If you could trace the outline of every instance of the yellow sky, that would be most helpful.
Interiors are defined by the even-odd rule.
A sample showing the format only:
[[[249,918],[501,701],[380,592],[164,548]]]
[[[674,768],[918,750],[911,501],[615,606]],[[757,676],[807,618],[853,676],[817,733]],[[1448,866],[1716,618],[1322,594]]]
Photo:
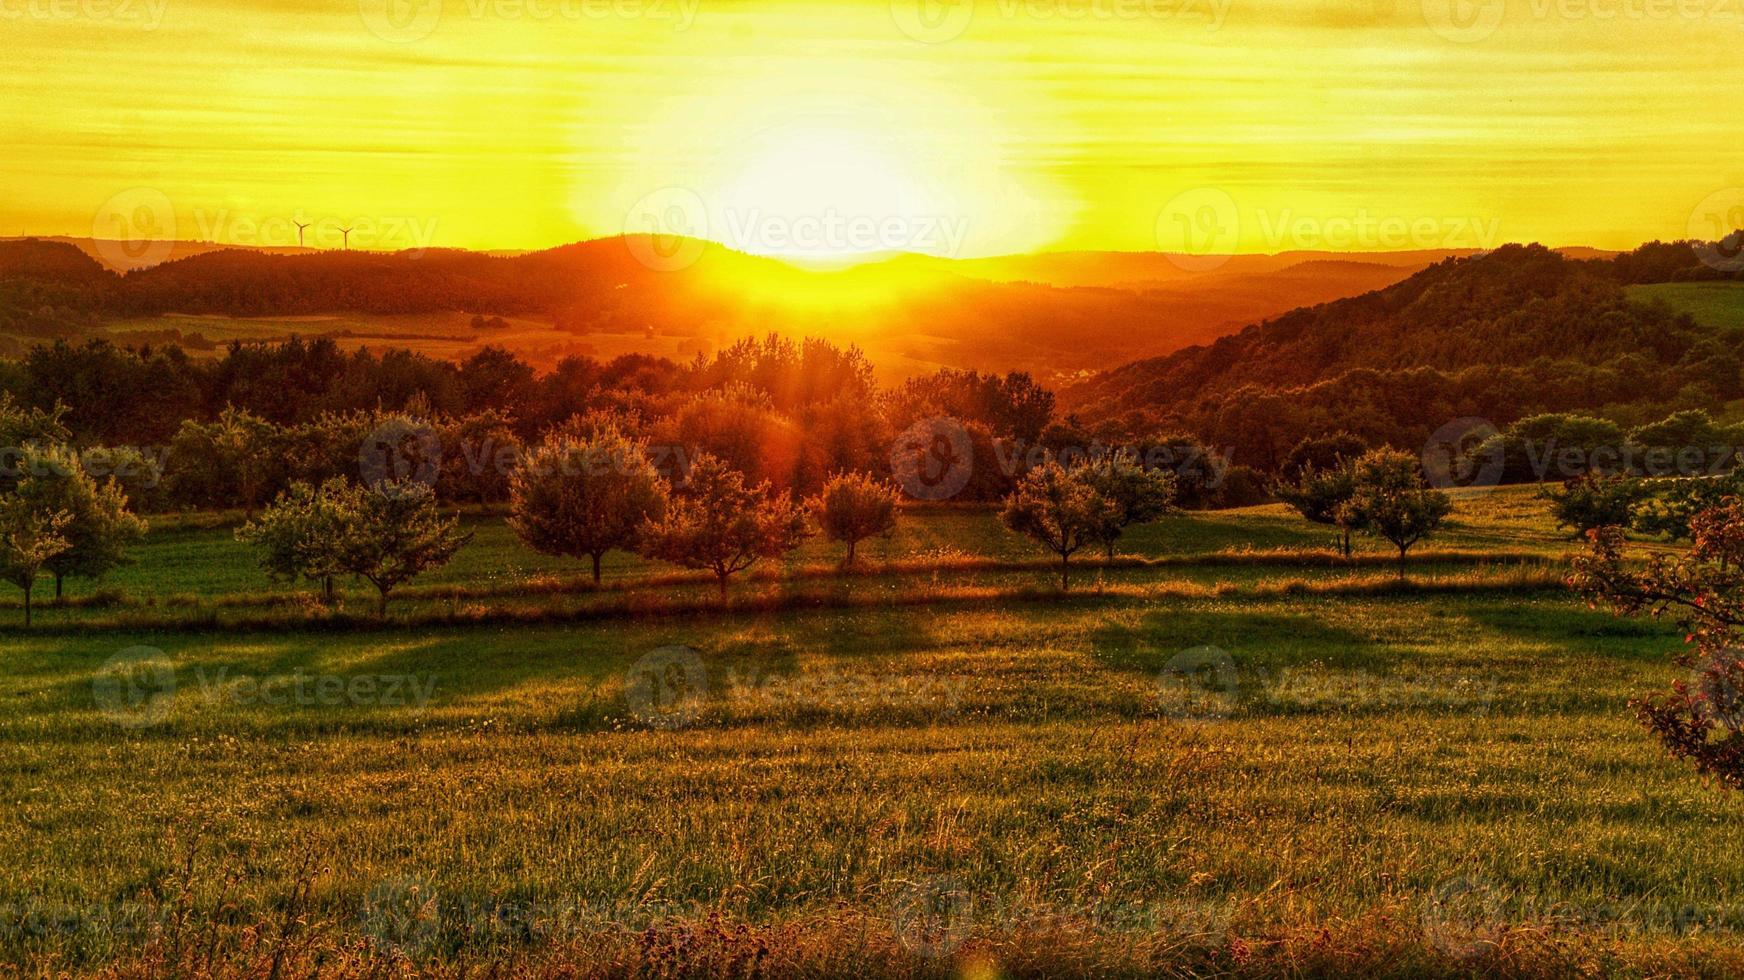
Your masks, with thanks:
[[[337,227],[353,227],[353,247],[540,247],[630,230],[696,231],[751,251],[798,254],[895,248],[963,256],[1067,248],[1275,251],[1291,248],[1485,247],[1516,239],[1625,248],[1649,237],[1683,237],[1744,201],[1744,140],[1735,93],[1744,57],[1744,1],[1706,0],[934,0],[828,3],[803,0],[280,0],[248,5],[213,0],[1,0],[0,234],[78,234],[155,221],[185,239],[293,245],[292,218],[311,222],[311,243],[338,244]]]

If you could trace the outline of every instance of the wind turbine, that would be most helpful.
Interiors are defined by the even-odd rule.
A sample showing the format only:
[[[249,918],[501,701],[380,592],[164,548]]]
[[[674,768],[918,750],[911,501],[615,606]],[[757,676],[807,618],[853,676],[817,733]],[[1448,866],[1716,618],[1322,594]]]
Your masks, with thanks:
[[[306,228],[310,226],[310,223],[297,222],[293,219],[292,223],[298,228],[298,244],[300,248],[304,247],[304,233]]]
[[[339,228],[342,233],[342,250],[348,250],[349,233],[354,229],[351,227]]]

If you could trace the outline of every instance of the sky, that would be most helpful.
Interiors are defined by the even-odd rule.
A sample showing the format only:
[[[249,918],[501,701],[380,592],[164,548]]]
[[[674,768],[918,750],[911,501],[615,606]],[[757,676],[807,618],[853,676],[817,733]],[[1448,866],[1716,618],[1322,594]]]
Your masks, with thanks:
[[[1251,252],[1492,247],[1512,240],[1617,248],[1744,225],[1744,118],[1735,105],[1744,52],[1744,0],[777,0],[119,0],[0,0],[0,232],[296,245],[300,221],[309,246],[376,248],[539,248],[626,232],[692,233],[756,253],[824,256],[898,250],[962,257],[1077,249]]]

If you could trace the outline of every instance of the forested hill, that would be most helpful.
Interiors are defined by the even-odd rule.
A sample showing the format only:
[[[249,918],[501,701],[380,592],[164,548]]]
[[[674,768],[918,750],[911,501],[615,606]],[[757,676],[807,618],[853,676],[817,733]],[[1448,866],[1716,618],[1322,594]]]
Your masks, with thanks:
[[[1713,406],[1741,395],[1738,343],[1667,309],[1629,301],[1623,288],[1628,282],[1710,277],[1691,247],[1654,244],[1612,261],[1574,261],[1541,246],[1509,245],[1482,256],[1443,261],[1389,288],[1288,313],[1205,345],[1126,365],[1062,392],[1062,405],[1085,420],[1139,430],[1175,425],[1247,450],[1261,465],[1299,433],[1347,428],[1375,441],[1409,444],[1450,419],[1473,414],[1502,422],[1540,411]]]

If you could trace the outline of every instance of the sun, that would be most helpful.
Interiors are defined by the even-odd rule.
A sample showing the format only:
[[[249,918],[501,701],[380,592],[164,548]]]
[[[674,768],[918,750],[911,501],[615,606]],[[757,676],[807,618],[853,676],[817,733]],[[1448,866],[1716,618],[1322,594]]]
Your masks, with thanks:
[[[721,169],[722,187],[714,211],[717,237],[732,248],[749,253],[793,258],[832,259],[896,252],[948,255],[961,251],[964,218],[956,214],[904,152],[899,138],[891,134],[875,134],[847,126],[802,125],[783,128],[746,144],[735,159]]]
[[[1012,142],[998,122],[1010,114],[960,91],[883,67],[824,64],[809,60],[762,62],[762,74],[747,78],[733,73],[711,84],[641,99],[639,123],[618,131],[629,173],[606,191],[579,167],[570,201],[576,223],[599,235],[652,231],[708,239],[740,252],[809,264],[852,265],[902,253],[948,258],[968,258],[1032,250],[1052,242],[1072,219],[1060,189],[1028,175],[1010,157]],[[651,211],[670,217],[649,223]]]

